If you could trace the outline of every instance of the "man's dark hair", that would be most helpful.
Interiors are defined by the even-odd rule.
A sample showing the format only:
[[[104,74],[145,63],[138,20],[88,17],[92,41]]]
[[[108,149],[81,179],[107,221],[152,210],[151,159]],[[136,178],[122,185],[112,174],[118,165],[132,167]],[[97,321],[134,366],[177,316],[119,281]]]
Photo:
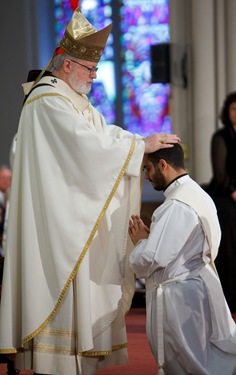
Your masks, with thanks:
[[[179,143],[173,145],[173,147],[160,149],[154,152],[147,155],[150,162],[151,161],[155,166],[159,161],[161,159],[163,159],[176,170],[183,169],[185,169],[184,162],[184,154],[183,149]]]
[[[229,117],[229,108],[232,103],[236,103],[236,92],[232,92],[228,94],[225,99],[223,105],[220,115],[220,119],[225,126],[227,127],[231,127],[232,125],[231,121]]]

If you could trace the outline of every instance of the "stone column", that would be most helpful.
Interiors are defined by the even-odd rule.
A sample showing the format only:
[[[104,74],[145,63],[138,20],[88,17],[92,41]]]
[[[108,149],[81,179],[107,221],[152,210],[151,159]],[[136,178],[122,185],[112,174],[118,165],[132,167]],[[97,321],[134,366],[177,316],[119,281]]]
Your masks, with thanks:
[[[227,93],[231,91],[236,91],[236,59],[235,46],[236,24],[235,20],[236,10],[236,0],[225,0],[225,27],[226,33],[225,46],[226,68],[226,91]]]

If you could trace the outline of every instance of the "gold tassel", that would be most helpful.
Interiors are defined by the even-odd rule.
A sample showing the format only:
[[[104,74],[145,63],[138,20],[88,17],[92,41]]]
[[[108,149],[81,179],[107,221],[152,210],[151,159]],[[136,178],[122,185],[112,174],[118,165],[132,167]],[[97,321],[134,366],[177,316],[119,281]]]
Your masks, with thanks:
[[[34,82],[32,87],[36,86],[39,81],[42,77],[43,75],[46,71],[50,71],[52,69],[53,65],[53,59],[55,55],[55,53],[53,56],[45,67],[41,72]]]

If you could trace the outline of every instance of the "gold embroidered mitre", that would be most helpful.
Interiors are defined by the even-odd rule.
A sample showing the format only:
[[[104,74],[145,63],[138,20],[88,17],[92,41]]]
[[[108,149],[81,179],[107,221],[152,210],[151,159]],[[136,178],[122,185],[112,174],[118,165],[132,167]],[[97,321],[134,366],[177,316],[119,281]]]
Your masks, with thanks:
[[[110,24],[106,27],[98,31],[94,28],[90,22],[84,17],[79,8],[77,8],[74,12],[70,21],[66,29],[63,37],[59,45],[64,51],[70,55],[80,59],[94,62],[98,62],[100,59],[110,33],[112,28],[112,24]]]
[[[110,33],[112,28],[112,24],[110,24],[104,28],[98,31],[94,28],[90,22],[85,18],[78,7],[74,12],[70,21],[66,29],[61,41],[55,51],[52,57],[46,66],[41,72],[36,79],[33,84],[34,87],[41,78],[46,71],[50,71],[53,66],[53,60],[56,55],[61,54],[66,52],[70,55],[80,59],[97,63],[100,59]],[[27,93],[29,90],[27,88]],[[32,84],[30,87],[32,88]]]

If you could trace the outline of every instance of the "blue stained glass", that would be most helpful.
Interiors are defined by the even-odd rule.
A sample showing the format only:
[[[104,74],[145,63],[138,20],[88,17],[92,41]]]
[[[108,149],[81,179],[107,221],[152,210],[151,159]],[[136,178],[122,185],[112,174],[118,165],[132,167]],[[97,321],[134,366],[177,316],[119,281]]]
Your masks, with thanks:
[[[71,4],[69,0],[54,0],[55,8],[55,16],[56,38],[56,42],[58,45],[63,36],[65,29],[66,26],[69,22],[73,13],[73,11],[71,7]]]

